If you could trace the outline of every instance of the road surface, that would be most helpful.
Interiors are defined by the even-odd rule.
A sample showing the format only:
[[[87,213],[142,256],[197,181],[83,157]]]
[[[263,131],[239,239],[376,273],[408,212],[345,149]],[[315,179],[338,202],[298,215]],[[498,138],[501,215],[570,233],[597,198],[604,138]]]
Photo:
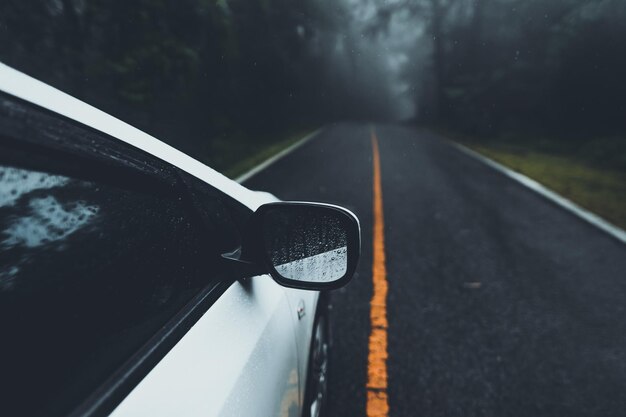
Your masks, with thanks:
[[[392,416],[624,416],[626,408],[626,246],[603,232],[450,145],[433,133],[394,125],[340,124],[327,127],[321,134],[246,182],[247,187],[272,192],[281,199],[322,201],[344,205],[354,211],[362,221],[363,254],[354,280],[345,288],[331,293],[333,344],[330,383],[330,416],[375,416],[377,411],[368,406],[368,393],[379,392],[371,387],[372,335],[377,326],[372,324],[373,262],[374,227],[374,201],[378,197],[382,204],[386,298],[386,381],[383,393]],[[380,196],[374,194],[373,145],[380,147]]]

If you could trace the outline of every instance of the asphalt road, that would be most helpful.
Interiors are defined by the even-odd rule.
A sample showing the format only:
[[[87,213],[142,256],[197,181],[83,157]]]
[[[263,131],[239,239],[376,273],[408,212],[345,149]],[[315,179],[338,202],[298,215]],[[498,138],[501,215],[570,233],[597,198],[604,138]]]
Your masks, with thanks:
[[[458,150],[431,133],[399,126],[375,125],[380,149],[388,294],[388,393],[391,416],[622,416],[626,414],[626,246],[540,196]],[[284,200],[311,200],[341,204],[353,210],[362,221],[363,251],[356,278],[345,288],[331,293],[333,342],[330,390],[330,416],[365,416],[370,303],[372,293],[372,148],[369,124],[341,124],[328,127],[318,136],[248,181],[245,186],[271,192]]]

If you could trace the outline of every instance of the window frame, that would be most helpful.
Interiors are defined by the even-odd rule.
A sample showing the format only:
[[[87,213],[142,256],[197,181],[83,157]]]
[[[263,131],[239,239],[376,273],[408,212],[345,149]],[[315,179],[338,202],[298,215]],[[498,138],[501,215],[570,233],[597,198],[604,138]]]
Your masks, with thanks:
[[[10,142],[9,147],[27,155],[33,152],[43,159],[62,166],[56,173],[82,179],[100,181],[113,185],[122,183],[125,189],[131,190],[153,184],[156,189],[165,190],[164,184],[170,187],[168,191],[182,198],[186,209],[189,214],[199,217],[188,181],[189,177],[205,186],[218,196],[220,202],[231,215],[235,232],[240,235],[243,227],[253,213],[251,209],[221,190],[147,151],[85,124],[10,94],[0,91],[0,99],[16,103],[26,109],[27,117],[13,126],[18,132],[5,132],[6,126],[1,123],[2,119],[12,119],[12,115],[0,115],[0,140]],[[213,282],[205,286],[118,368],[111,374],[88,396],[77,400],[69,416],[92,416],[109,414],[132,390],[168,353],[236,280],[236,276],[227,272],[227,278]],[[103,156],[93,166],[94,158],[77,151],[70,152],[61,146],[37,143],[20,138],[36,132],[37,126],[31,128],[32,119],[38,117],[42,119],[50,118],[80,131],[84,131],[103,140],[102,147],[106,149],[108,142],[133,154],[134,160],[164,166],[164,178],[168,176],[169,184],[163,179],[156,179],[153,175]],[[27,168],[39,169],[48,163],[35,162],[22,165]],[[57,159],[75,163],[70,166],[60,163]],[[138,183],[128,182],[129,173]],[[24,131],[20,131],[20,123],[24,124]],[[88,171],[80,170],[89,165]],[[5,158],[0,155],[0,163]]]

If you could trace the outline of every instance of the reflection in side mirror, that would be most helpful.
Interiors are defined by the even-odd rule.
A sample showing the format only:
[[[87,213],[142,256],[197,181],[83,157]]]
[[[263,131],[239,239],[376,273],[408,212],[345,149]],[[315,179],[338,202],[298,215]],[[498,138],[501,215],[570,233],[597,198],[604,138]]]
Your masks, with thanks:
[[[340,287],[349,281],[356,267],[360,251],[360,230],[357,218],[350,212],[340,207],[330,205],[309,203],[285,203],[267,204],[259,208],[256,213],[262,254],[271,274],[277,282],[285,286],[320,290]]]

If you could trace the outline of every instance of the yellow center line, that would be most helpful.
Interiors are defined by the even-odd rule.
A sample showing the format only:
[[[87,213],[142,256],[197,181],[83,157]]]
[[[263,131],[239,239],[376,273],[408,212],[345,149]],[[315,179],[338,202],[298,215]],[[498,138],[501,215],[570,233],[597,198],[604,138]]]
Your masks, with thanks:
[[[367,396],[367,417],[386,417],[389,413],[389,408],[387,392],[387,331],[388,325],[386,311],[386,303],[388,287],[386,275],[384,240],[384,222],[379,150],[377,137],[374,128],[371,128],[371,139],[373,154],[373,212],[374,216],[373,239],[373,294],[370,305],[371,332],[369,341]]]

